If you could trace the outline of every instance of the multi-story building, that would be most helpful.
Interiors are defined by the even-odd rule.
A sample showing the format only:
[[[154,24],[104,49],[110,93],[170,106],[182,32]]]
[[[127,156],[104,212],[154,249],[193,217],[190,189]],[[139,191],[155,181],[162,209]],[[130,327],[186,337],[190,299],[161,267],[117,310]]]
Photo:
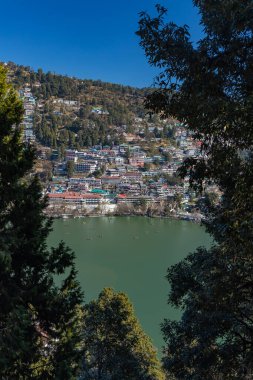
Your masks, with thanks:
[[[98,165],[97,161],[79,161],[75,163],[75,171],[79,173],[92,173],[98,169]]]
[[[74,205],[97,205],[101,203],[102,197],[101,195],[88,193],[83,194],[76,192],[66,192],[62,193],[49,193],[48,196],[49,201],[49,205],[57,204]]]

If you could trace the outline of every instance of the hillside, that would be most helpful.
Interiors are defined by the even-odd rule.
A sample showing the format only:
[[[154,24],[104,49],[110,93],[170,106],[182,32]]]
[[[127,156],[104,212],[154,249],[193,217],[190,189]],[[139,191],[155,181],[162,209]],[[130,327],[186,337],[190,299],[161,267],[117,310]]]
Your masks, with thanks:
[[[136,127],[143,126],[143,131],[147,125],[143,103],[144,97],[151,89],[141,89],[104,82],[91,80],[84,80],[52,73],[44,73],[41,69],[34,71],[30,67],[22,66],[10,62],[6,64],[9,72],[9,78],[17,90],[23,90],[30,91],[36,100],[32,119],[33,127],[37,139],[41,144],[54,148],[80,148],[99,144],[110,145],[125,141],[124,134],[136,132]]]
[[[29,143],[33,140],[37,146],[38,158],[35,168],[45,186],[45,190],[49,195],[49,207],[47,211],[50,215],[59,216],[65,213],[72,215],[84,215],[95,212],[94,207],[100,206],[101,198],[108,206],[99,211],[124,215],[155,215],[164,216],[171,213],[179,217],[181,211],[194,211],[198,198],[188,190],[188,178],[183,182],[176,174],[185,158],[200,156],[202,146],[194,139],[185,126],[173,118],[161,119],[157,116],[147,116],[144,107],[145,96],[152,89],[138,89],[99,81],[85,80],[49,73],[43,73],[41,69],[36,72],[27,67],[9,63],[8,67],[9,79],[19,92],[24,104],[24,117],[22,123],[25,141]],[[199,215],[191,217],[196,219]]]

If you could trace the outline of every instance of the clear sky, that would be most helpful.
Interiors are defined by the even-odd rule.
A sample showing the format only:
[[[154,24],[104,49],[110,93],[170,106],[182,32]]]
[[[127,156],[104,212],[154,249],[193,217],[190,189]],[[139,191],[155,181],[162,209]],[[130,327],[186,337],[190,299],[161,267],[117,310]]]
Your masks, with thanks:
[[[88,79],[95,79],[141,87],[152,85],[155,74],[155,70],[148,65],[143,51],[139,46],[139,40],[135,33],[138,27],[138,13],[143,10],[153,13],[155,4],[159,2],[168,8],[170,18],[180,24],[187,24],[191,27],[193,38],[197,39],[200,34],[197,11],[193,6],[191,0],[71,0],[11,0],[1,2],[0,45],[0,61],[12,61],[16,63],[30,66],[37,70],[40,66],[43,70]]]

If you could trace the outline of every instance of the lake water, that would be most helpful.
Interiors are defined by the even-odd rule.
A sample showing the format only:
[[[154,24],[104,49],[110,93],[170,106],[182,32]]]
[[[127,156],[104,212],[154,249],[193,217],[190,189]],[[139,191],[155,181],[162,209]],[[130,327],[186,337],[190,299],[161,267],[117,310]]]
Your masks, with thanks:
[[[167,305],[167,298],[169,290],[169,286],[165,276],[168,267],[176,263],[200,245],[210,245],[210,238],[202,227],[191,222],[165,219],[154,219],[142,217],[100,217],[96,218],[70,219],[64,220],[59,219],[54,221],[54,229],[49,238],[49,245],[55,245],[62,239],[76,252],[76,266],[79,272],[79,280],[85,293],[85,302],[97,297],[100,291],[105,287],[112,287],[116,290],[126,292],[134,306],[136,315],[139,319],[144,330],[151,338],[155,346],[161,350],[163,342],[160,330],[160,324],[164,318],[176,319],[180,313]]]

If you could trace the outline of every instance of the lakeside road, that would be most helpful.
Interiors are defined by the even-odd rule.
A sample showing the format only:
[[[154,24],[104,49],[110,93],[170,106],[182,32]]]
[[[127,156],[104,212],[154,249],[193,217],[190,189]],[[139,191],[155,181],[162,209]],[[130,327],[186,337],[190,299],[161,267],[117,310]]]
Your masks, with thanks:
[[[174,310],[167,305],[167,298],[169,290],[168,282],[165,277],[167,268],[182,259],[200,245],[209,246],[211,242],[210,238],[199,224],[186,221],[161,218],[127,217],[97,217],[93,218],[80,218],[58,219],[54,221],[53,230],[48,241],[49,245],[55,245],[62,239],[76,252],[76,265],[79,273],[78,277],[85,294],[85,302],[97,297],[103,287],[112,287],[116,290],[126,292],[134,304],[135,312],[145,330],[154,342],[155,346],[161,349],[163,343],[160,331],[160,325],[165,317],[173,319],[178,317],[180,311]]]
[[[76,209],[69,209],[66,213],[66,210],[47,209],[46,213],[49,217],[53,217],[55,219],[81,218],[94,217],[143,217],[154,218],[178,220],[185,220],[200,223],[205,218],[203,214],[199,213],[191,213],[183,211],[177,211],[173,213],[166,215],[159,214],[152,213],[154,214],[143,213],[139,210],[135,210],[135,212],[129,212],[121,213],[112,211],[106,212],[101,212],[101,210],[98,211],[93,207],[88,210],[86,208],[86,213],[81,213],[76,211]]]

